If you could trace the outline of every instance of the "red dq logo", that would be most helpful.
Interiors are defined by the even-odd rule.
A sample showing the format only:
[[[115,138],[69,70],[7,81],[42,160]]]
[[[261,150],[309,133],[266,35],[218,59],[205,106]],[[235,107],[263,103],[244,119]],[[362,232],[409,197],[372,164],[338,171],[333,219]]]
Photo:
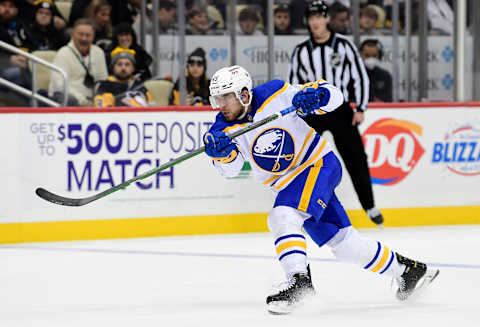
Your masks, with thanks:
[[[387,118],[375,122],[362,135],[366,153],[369,159],[370,172],[373,184],[393,185],[404,179],[414,168],[425,151],[418,141],[418,137],[422,135],[422,127],[417,124],[407,121]]]

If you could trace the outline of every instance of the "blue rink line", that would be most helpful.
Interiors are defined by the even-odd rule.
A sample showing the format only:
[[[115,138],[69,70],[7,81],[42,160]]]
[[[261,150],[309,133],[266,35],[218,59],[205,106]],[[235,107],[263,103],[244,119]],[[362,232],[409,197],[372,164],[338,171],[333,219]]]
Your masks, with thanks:
[[[167,256],[205,257],[208,258],[226,258],[249,259],[261,259],[276,260],[276,256],[257,255],[235,254],[200,253],[194,252],[168,252],[158,251],[136,250],[122,250],[102,249],[64,248],[33,246],[17,245],[5,245],[0,246],[0,250],[13,249],[36,250],[58,252],[60,251],[69,252],[98,253],[111,254],[148,255]],[[461,264],[426,263],[432,267],[443,268],[476,269],[480,269],[480,265]],[[338,260],[330,258],[315,258],[309,257],[309,261],[324,262],[339,262]]]

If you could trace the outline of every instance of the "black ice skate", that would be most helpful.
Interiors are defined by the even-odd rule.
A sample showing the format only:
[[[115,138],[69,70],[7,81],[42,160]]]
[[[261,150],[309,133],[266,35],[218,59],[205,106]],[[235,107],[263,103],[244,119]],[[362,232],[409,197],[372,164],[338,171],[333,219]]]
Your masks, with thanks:
[[[268,296],[266,300],[268,312],[272,314],[287,314],[291,313],[293,309],[303,302],[306,297],[316,294],[315,293],[311,279],[310,271],[310,267],[307,265],[307,274],[298,273],[293,276],[285,289],[281,290],[276,294]]]
[[[383,225],[384,219],[380,211],[375,207],[371,208],[372,209],[367,210],[367,214],[370,220],[376,224],[379,228],[383,228]]]
[[[438,269],[427,268],[427,265],[423,263],[409,259],[400,255],[401,254],[396,253],[397,259],[400,264],[404,264],[406,268],[404,272],[397,280],[399,287],[396,294],[397,299],[403,301],[410,297],[414,293],[427,286],[437,277],[439,273]]]

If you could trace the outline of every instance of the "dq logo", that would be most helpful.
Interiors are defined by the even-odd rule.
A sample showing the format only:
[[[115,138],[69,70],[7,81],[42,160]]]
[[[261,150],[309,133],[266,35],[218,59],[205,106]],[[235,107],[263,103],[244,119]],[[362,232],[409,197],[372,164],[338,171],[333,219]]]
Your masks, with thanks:
[[[270,128],[261,132],[255,139],[252,144],[251,151],[252,157],[256,165],[263,170],[270,172],[268,173],[280,174],[290,166],[295,155],[295,146],[293,138],[289,132],[281,128]]]
[[[392,185],[397,183],[404,179],[413,169],[425,151],[416,138],[422,135],[422,127],[414,123],[407,121],[386,118],[376,122],[365,131],[362,136],[365,146],[365,150],[369,159],[369,164],[372,181],[375,184]]]

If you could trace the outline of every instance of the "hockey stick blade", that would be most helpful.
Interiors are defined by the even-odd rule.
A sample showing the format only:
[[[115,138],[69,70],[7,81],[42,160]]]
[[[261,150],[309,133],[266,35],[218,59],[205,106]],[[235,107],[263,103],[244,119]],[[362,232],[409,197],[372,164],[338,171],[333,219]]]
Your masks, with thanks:
[[[130,179],[121,184],[115,186],[92,196],[81,198],[71,198],[60,196],[40,187],[35,190],[35,193],[41,198],[52,203],[65,206],[82,206],[104,197],[121,189],[124,189],[132,183],[142,179],[144,179],[159,172],[169,168],[179,163],[189,159],[205,151],[205,145],[191,152],[183,155],[171,161],[146,172]],[[292,106],[245,127],[229,135],[231,139],[241,135],[288,114],[295,111],[295,107]]]

